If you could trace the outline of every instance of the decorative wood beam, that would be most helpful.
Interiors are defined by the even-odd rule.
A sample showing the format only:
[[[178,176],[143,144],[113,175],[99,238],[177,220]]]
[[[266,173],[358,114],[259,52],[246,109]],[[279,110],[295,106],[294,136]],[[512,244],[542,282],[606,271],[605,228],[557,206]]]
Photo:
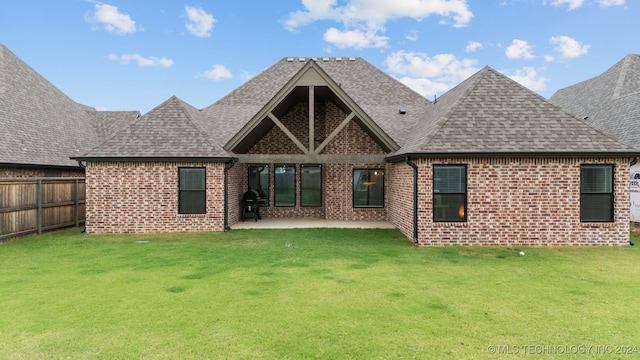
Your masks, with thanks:
[[[314,110],[315,106],[315,90],[314,86],[309,86],[309,132],[308,130],[309,138],[309,152],[314,154],[315,142],[314,130],[315,112]]]
[[[307,148],[286,128],[272,112],[268,112],[268,117],[287,135],[305,154],[309,154],[309,152]]]
[[[313,153],[315,154],[319,154],[329,142],[333,140],[342,129],[354,118],[356,114],[352,111],[341,123],[318,147]]]

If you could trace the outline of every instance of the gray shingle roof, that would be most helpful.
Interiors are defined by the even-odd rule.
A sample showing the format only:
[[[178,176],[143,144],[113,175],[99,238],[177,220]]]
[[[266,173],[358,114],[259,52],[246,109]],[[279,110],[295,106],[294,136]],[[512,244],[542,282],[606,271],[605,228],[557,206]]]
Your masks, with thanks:
[[[568,87],[559,90],[548,100],[581,118],[587,116],[586,122],[608,134],[640,150],[640,55],[628,55],[601,74],[595,77]]]
[[[425,113],[422,121],[415,129],[403,148],[391,155],[416,154],[434,155],[441,154],[539,154],[624,153],[633,152],[632,148],[605,135],[574,116],[551,104],[543,98],[489,67],[486,67],[445,94]]]
[[[174,96],[173,96],[98,146],[79,158],[83,159],[100,158],[188,158],[229,158],[228,154],[217,144],[212,141],[199,126],[198,118],[202,115],[198,110]]]
[[[21,60],[0,43],[0,163],[10,164],[57,166],[77,166],[77,162],[68,158],[83,153],[99,142],[101,138],[112,134],[115,129],[121,128],[138,116],[140,112],[104,112],[76,103]]]
[[[361,58],[333,58],[315,58],[316,62],[371,118],[381,128],[398,144],[402,145],[421,115],[430,105],[429,101],[417,93]],[[282,59],[243,85],[210,106],[202,110],[204,120],[203,127],[219,144],[225,144],[257,113],[278,93],[297,72],[301,70],[310,58],[296,58]],[[398,116],[400,107],[407,111],[405,115]]]

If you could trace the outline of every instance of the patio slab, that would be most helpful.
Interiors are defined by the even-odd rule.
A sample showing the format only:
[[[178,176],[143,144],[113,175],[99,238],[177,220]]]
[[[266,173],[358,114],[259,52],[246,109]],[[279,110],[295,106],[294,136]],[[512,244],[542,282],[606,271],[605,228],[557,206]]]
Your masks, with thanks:
[[[231,229],[277,229],[300,228],[395,228],[395,226],[388,222],[378,221],[344,221],[328,220],[317,218],[264,218],[258,221],[248,220],[239,222],[231,226]]]

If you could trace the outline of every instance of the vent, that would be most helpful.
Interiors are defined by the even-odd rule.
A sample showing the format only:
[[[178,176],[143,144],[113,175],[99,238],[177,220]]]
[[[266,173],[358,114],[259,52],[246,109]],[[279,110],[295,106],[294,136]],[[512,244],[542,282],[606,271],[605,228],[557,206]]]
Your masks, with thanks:
[[[290,57],[288,59],[287,57],[287,62],[293,62],[294,60],[294,58]]]
[[[298,62],[304,62],[305,60],[305,58],[304,57],[300,57],[298,60],[300,61]]]
[[[350,56],[349,61],[354,61],[357,59],[355,57],[351,57]]]

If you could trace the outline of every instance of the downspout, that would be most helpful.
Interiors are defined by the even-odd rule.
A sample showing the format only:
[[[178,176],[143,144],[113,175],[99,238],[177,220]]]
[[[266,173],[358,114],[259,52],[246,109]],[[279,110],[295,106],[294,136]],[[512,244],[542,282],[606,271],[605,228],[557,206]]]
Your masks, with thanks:
[[[633,166],[638,163],[638,158],[637,156],[633,158],[630,164],[630,167]],[[629,243],[632,246],[636,245],[635,244],[634,242],[630,240]]]
[[[413,240],[414,244],[418,244],[418,168],[416,164],[411,161],[408,155],[405,159],[406,163],[413,168]]]
[[[229,163],[225,164],[224,171],[224,231],[227,231],[232,230],[231,229],[228,222],[228,171],[234,166],[237,161],[237,159],[232,159]]]

